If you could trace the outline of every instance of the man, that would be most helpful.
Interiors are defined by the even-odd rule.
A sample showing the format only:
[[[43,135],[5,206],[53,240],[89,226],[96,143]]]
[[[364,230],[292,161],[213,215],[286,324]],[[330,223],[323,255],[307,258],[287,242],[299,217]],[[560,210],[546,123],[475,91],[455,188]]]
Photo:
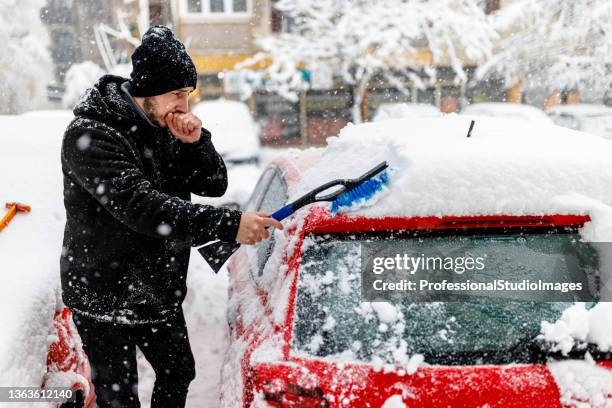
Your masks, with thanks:
[[[63,301],[71,309],[92,368],[92,377],[99,407],[139,407],[137,387],[136,345],[155,369],[156,378],[151,407],[184,407],[189,384],[196,374],[181,305],[186,295],[186,276],[191,246],[198,246],[215,239],[251,245],[269,236],[266,227],[282,228],[281,224],[262,213],[248,213],[190,203],[190,193],[209,196],[221,196],[227,189],[227,172],[224,163],[211,142],[211,136],[197,117],[188,111],[188,95],[196,86],[196,69],[185,49],[168,28],[157,26],[147,31],[132,57],[133,70],[129,80],[109,75],[103,76],[94,87],[88,90],[74,110],[75,118],[64,134],[61,159],[64,178],[64,199],[67,216],[62,254],[60,260]]]

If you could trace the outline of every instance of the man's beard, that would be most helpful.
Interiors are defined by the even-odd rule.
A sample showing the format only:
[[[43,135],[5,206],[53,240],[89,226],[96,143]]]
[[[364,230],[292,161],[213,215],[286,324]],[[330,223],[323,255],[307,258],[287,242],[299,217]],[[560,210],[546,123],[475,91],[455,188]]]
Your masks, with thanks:
[[[157,125],[164,128],[164,124],[158,119],[156,109],[156,105],[151,98],[147,97],[145,97],[143,101],[143,110],[145,114],[149,119],[152,122]]]

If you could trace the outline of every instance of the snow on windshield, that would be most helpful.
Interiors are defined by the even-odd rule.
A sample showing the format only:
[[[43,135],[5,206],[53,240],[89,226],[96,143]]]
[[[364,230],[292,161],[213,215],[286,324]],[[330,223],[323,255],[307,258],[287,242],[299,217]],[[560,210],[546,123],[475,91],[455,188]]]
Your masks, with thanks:
[[[296,300],[293,345],[295,353],[319,357],[370,362],[379,367],[401,367],[410,372],[415,368],[415,361],[426,361],[431,364],[499,364],[513,362],[535,362],[542,354],[534,355],[531,346],[540,332],[542,320],[555,321],[573,303],[512,301],[497,302],[473,300],[462,302],[424,302],[400,301],[396,303],[376,302],[363,302],[361,296],[361,243],[372,238],[342,235],[333,237],[311,236],[305,238]],[[525,270],[525,266],[536,265],[529,276],[535,279],[539,274],[539,269],[548,262],[549,268],[560,264],[555,258],[571,256],[566,243],[575,242],[575,234],[543,235],[536,234],[530,240],[531,255],[526,262],[517,259],[517,264],[507,264],[507,257],[501,257],[509,276]],[[483,238],[478,240],[479,244],[491,250],[493,245],[498,251],[513,251],[515,244]],[[592,270],[588,264],[582,264],[580,272],[586,276]],[[422,240],[427,245],[435,245],[442,237]]]

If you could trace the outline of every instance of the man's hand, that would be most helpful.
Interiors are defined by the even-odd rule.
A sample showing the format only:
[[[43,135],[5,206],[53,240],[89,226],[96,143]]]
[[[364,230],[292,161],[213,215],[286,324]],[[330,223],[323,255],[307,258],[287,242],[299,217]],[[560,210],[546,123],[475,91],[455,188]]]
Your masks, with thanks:
[[[166,124],[173,135],[184,143],[195,143],[200,139],[202,123],[199,118],[190,112],[186,113],[175,113],[169,112],[165,118]]]
[[[268,227],[273,227],[282,230],[283,226],[280,222],[270,217],[270,213],[262,212],[244,212],[241,216],[238,233],[236,239],[238,243],[251,245],[269,237],[269,232],[265,229]]]

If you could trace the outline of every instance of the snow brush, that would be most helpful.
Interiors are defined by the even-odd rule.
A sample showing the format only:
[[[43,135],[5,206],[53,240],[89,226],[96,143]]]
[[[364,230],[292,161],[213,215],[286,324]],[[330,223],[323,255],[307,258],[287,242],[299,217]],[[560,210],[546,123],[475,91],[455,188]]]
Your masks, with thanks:
[[[389,182],[389,177],[386,171],[389,165],[386,160],[356,179],[337,179],[324,184],[312,190],[296,200],[289,203],[269,216],[278,221],[282,221],[304,206],[317,202],[332,202],[331,213],[336,214],[338,210],[352,208],[365,202],[382,190]],[[241,244],[216,241],[198,248],[199,252],[216,274],[238,248]],[[332,190],[335,186],[339,188]]]

